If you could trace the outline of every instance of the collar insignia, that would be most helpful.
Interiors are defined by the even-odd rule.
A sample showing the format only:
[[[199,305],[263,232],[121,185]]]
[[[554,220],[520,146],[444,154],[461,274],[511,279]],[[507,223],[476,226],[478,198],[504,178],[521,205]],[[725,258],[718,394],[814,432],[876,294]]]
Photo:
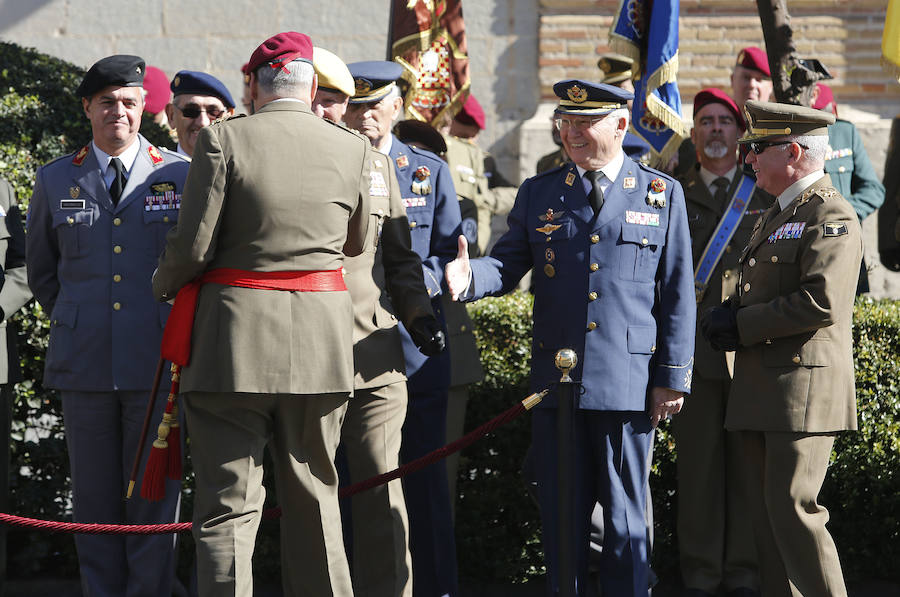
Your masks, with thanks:
[[[86,158],[90,150],[90,145],[86,145],[73,157],[72,163],[76,166],[81,166]]]

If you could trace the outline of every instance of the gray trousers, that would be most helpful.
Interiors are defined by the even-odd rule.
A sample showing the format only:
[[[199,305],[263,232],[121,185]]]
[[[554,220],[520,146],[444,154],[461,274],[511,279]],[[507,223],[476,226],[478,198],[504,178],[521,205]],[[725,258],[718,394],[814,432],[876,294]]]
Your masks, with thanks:
[[[155,427],[162,418],[167,392],[161,391],[156,401],[156,410],[144,448],[144,456],[134,494],[130,499],[124,500],[150,391],[79,392],[61,391],[73,494],[74,521],[86,523],[147,524],[171,523],[176,521],[181,487],[180,481],[167,481],[165,499],[150,503],[139,496],[140,482],[152,442],[156,438]],[[87,597],[155,597],[171,595],[175,560],[174,535],[92,535],[76,534],[75,538],[83,595]]]

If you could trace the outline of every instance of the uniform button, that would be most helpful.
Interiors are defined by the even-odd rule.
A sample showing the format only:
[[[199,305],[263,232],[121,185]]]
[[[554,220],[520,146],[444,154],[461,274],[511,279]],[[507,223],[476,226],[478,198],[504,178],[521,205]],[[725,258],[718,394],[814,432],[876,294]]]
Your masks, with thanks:
[[[122,222],[120,218],[117,217],[113,219],[113,222],[114,226],[120,226]]]
[[[652,346],[650,350],[652,352],[650,353],[655,353],[656,349],[656,345]]]
[[[731,253],[732,251],[732,246],[729,244],[726,248],[726,253]]]
[[[744,284],[743,289],[745,292],[749,292],[751,286],[749,282]]]
[[[731,274],[730,270],[726,270],[723,275],[724,280],[725,279],[729,279]]]
[[[778,262],[778,257],[777,255],[773,255],[771,258],[771,262],[776,263]]]
[[[379,209],[377,213],[378,213],[379,216],[383,216],[384,215],[384,211],[383,209]]]
[[[58,325],[58,320],[56,319],[55,318],[52,322],[53,325]]]
[[[842,166],[840,166],[838,170],[838,171],[842,173],[846,171],[846,167]]]
[[[757,262],[755,258],[751,257],[748,261],[748,263],[750,267],[754,267],[755,266]]]
[[[414,221],[410,221],[409,224],[410,228],[415,228],[416,226],[416,222]]]
[[[598,294],[595,292],[590,292],[588,296],[591,301],[595,300],[598,298]]]
[[[643,245],[647,245],[649,241],[648,240],[645,236],[641,241]]]
[[[120,254],[122,251],[122,247],[118,245],[116,245],[115,247],[114,245],[113,252],[116,254]]]
[[[70,225],[74,224],[74,218],[70,216],[66,218],[66,222]]]
[[[592,235],[590,240],[592,244],[595,244],[599,242],[599,236],[597,235]]]
[[[594,272],[598,271],[599,267],[599,264],[597,263],[591,263],[590,268],[591,271]]]
[[[163,221],[166,223],[168,223],[170,220],[169,216],[164,216]]]
[[[539,342],[539,346],[540,348],[544,348],[544,344],[543,342]]]
[[[463,332],[465,332],[467,328],[465,325],[461,325],[460,327],[460,331]]]
[[[596,329],[597,327],[597,323],[594,322],[590,322],[587,327],[588,331],[592,331]]]
[[[799,355],[794,355],[792,358],[792,362],[796,364],[800,364],[801,363],[801,359]]]
[[[766,339],[765,342],[766,345],[770,345],[772,344],[772,340],[770,339]]]
[[[121,304],[118,302],[114,302],[113,305],[113,309],[117,311],[121,309]]]
[[[120,282],[122,278],[122,276],[118,274],[115,274],[113,277],[114,282]]]

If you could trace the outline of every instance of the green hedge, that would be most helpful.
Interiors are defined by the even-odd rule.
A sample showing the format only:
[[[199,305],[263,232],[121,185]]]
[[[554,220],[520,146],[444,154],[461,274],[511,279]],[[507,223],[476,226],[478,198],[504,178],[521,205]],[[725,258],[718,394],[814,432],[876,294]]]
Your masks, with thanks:
[[[847,579],[900,579],[896,562],[900,560],[900,371],[900,302],[874,301],[864,298],[857,301],[853,328],[860,432],[841,434],[836,442],[833,461],[820,498],[831,514],[830,530],[835,538]],[[484,582],[524,582],[543,573],[538,512],[525,490],[519,467],[529,442],[527,414],[461,453],[456,532],[461,576]],[[468,430],[498,414],[526,395],[530,345],[530,298],[520,293],[497,299],[486,299],[469,306],[487,375],[485,380],[472,389],[467,416]],[[654,568],[662,578],[678,579],[674,512],[676,507],[676,446],[666,424],[657,433],[651,479],[655,518]]]

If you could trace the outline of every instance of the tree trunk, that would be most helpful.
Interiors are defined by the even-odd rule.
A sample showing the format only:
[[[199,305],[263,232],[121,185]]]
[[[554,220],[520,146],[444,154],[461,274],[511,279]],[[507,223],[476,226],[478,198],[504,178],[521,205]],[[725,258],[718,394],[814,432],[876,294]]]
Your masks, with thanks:
[[[815,82],[823,77],[820,74],[802,65],[793,42],[793,35],[786,0],[756,0],[762,27],[774,88],[775,101],[782,103],[810,106]]]

